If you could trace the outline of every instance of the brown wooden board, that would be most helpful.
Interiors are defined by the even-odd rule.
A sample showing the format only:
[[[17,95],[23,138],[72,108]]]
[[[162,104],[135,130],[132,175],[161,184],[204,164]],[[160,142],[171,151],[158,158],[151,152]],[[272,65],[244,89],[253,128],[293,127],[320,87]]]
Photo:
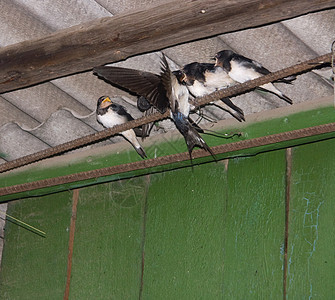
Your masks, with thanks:
[[[311,12],[333,7],[335,6],[335,0],[290,0],[286,1],[278,0],[235,0],[231,1],[207,0],[196,1],[188,0],[180,4],[180,1],[173,1],[144,10],[100,19],[56,32],[44,38],[26,41],[0,49],[0,93],[28,86],[71,74],[91,69],[95,66],[111,62],[119,61],[131,56],[162,49],[174,45],[206,37],[271,23],[287,19]]]

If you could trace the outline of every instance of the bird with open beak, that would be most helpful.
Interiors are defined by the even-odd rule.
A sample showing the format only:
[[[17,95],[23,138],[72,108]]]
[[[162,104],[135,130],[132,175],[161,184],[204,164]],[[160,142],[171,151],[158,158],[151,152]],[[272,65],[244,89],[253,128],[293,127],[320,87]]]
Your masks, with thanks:
[[[184,66],[183,65],[181,80],[185,83],[191,94],[195,97],[201,97],[216,91],[220,89],[223,89],[235,84],[236,82],[220,67],[216,67],[214,64],[208,63],[193,62]],[[220,100],[214,102],[215,105],[227,111],[240,122],[245,121],[244,114],[241,108],[233,104],[233,102],[227,97]]]
[[[166,91],[166,94],[169,100],[169,104],[171,111],[171,116],[175,123],[177,128],[184,137],[186,142],[191,160],[192,160],[191,154],[194,147],[199,146],[207,151],[215,158],[214,154],[206,143],[189,121],[188,116],[189,108],[189,104],[186,105],[186,100],[188,104],[189,93],[188,90],[184,84],[180,81],[182,74],[178,71],[173,73],[170,69],[165,56],[163,56],[162,61],[162,71],[161,76],[163,85]],[[187,114],[183,113],[187,110]]]
[[[224,69],[233,80],[240,83],[255,79],[264,75],[267,75],[271,73],[268,69],[264,68],[260,63],[238,54],[231,50],[224,50],[216,53],[215,58],[216,61],[215,66],[218,66]],[[277,95],[280,98],[291,104],[293,103],[291,99],[285,95],[271,83],[267,83],[259,87],[262,89],[270,92]],[[279,82],[291,83],[292,79],[284,79]],[[295,77],[292,78],[295,79]]]
[[[169,107],[171,110],[171,117],[180,133],[184,136],[191,159],[191,154],[194,147],[198,146],[205,149],[214,156],[213,153],[194,127],[193,127],[188,118],[190,109],[189,98],[189,92],[185,85],[180,81],[179,76],[181,75],[179,71],[171,71],[165,56],[163,54],[162,61],[161,74],[155,74],[148,72],[125,68],[106,66],[94,67],[93,72],[112,84],[120,86],[129,91],[146,98],[152,106],[163,114]]]
[[[103,96],[98,99],[96,113],[98,122],[102,124],[105,128],[111,128],[117,125],[123,124],[134,119],[126,110],[123,106],[114,102],[107,96]],[[137,152],[142,158],[147,158],[146,154],[144,150],[137,140],[135,132],[133,129],[130,129],[120,133],[123,137],[127,139],[133,146]]]

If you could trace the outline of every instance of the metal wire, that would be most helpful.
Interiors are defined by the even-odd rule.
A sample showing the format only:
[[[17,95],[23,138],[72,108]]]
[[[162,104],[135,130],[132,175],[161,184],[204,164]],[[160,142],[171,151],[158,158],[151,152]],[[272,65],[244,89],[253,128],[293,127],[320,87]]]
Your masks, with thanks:
[[[85,136],[69,142],[31,154],[0,165],[0,173],[16,168],[50,157],[90,144],[109,137],[123,131],[149,123],[167,118],[169,115],[169,110],[163,114],[157,113],[140,118],[93,134]],[[240,94],[253,89],[266,83],[271,82],[296,74],[305,72],[318,66],[326,63],[330,63],[332,59],[332,52],[315,58],[269,74],[244,83],[235,85],[225,89],[220,90],[208,95],[194,99],[193,104],[197,107],[222,98]]]
[[[101,177],[124,173],[137,170],[141,170],[183,161],[189,160],[189,156],[188,152],[176,154],[124,164],[88,171],[52,178],[0,188],[0,196],[29,191],[64,184]],[[211,147],[211,149],[215,155],[251,148],[263,146],[302,138],[334,132],[335,130],[335,123],[331,123],[327,124],[306,128],[291,131],[252,139],[235,142],[228,144]],[[201,149],[193,151],[192,155],[193,159],[209,156],[209,153]]]
[[[194,106],[200,106],[208,103],[222,98],[240,94],[253,89],[264,84],[278,80],[295,74],[302,73],[315,68],[326,63],[330,63],[331,59],[331,53],[329,53],[310,60],[297,64],[269,74],[244,83],[235,85],[225,89],[219,90],[208,95],[194,99]]]

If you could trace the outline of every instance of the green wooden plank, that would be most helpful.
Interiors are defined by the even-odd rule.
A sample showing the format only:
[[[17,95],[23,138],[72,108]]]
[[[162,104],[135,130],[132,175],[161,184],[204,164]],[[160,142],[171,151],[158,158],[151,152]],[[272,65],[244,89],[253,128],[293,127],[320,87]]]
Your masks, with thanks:
[[[62,299],[64,294],[66,279],[67,260],[68,248],[68,231],[71,214],[71,201],[72,193],[66,192],[54,194],[48,196],[9,203],[8,214],[13,216],[37,228],[46,232],[46,238],[41,237],[17,225],[7,221],[5,231],[5,243],[1,270],[0,275],[0,299]]]
[[[147,208],[145,250],[145,257],[142,299],[216,299],[222,295],[223,261],[223,229],[224,208],[226,193],[226,171],[223,163],[212,163],[192,168],[184,169],[161,174],[151,175],[151,182],[149,190]]]
[[[81,158],[79,159],[74,157],[59,164],[47,167],[43,165],[33,165],[29,168],[25,168],[0,174],[0,187],[2,187],[70,174],[89,170],[93,170],[109,166],[135,161],[140,159],[130,145],[128,151],[122,151],[118,154],[107,151],[102,154]],[[247,122],[233,126],[217,129],[217,131],[222,133],[233,132],[242,132],[243,136],[239,138],[226,139],[210,136],[204,136],[207,143],[211,146],[230,143],[234,141],[244,140],[287,131],[333,122],[335,115],[335,110],[332,106],[314,108],[308,111],[303,111],[259,122]],[[142,170],[87,180],[26,192],[8,195],[0,197],[0,202],[26,197],[37,196],[53,192],[86,186],[101,182],[106,182],[114,180],[179,168],[189,164],[189,162],[174,164]],[[335,132],[322,135],[286,142],[223,154],[218,156],[219,159],[230,157],[250,155],[275,149],[280,149],[315,141],[335,137]],[[185,143],[182,137],[177,134],[174,138],[169,139],[165,142],[153,143],[150,147],[146,147],[146,151],[149,157],[161,156],[186,151]],[[208,159],[194,160],[194,163],[208,161]]]
[[[283,290],[283,254],[285,219],[285,179],[286,169],[285,150],[281,150],[258,155],[254,157],[233,159],[229,161],[228,172],[228,198],[225,211],[223,232],[225,245],[224,250],[224,279],[223,288],[225,299],[281,299]]]
[[[334,299],[335,295],[335,251],[335,225],[334,221],[335,203],[334,199],[335,191],[335,161],[334,157],[335,149],[335,140],[326,141],[302,146],[294,148],[293,157],[290,210],[289,238],[288,255],[287,299]]]
[[[72,272],[70,292],[70,299],[138,299],[141,279],[142,246],[143,232],[143,219],[147,185],[146,177],[141,177],[80,189],[74,245]]]

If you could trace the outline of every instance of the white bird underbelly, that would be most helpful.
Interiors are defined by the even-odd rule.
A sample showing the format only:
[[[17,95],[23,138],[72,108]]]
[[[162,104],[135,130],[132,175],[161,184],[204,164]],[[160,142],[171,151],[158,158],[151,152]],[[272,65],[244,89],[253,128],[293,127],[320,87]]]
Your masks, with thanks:
[[[226,88],[234,84],[236,82],[231,78],[230,78],[226,72],[221,68],[217,68],[214,72],[206,72],[206,82],[204,83],[196,80],[193,85],[189,86],[188,87],[190,92],[196,97],[200,97],[211,93],[216,91],[220,89]]]
[[[220,89],[226,88],[234,84],[235,82],[226,72],[226,71],[219,67],[217,67],[215,71],[216,72],[206,72],[206,82],[205,86],[209,89],[213,89],[213,91]]]
[[[108,112],[103,115],[97,115],[97,118],[99,122],[105,126],[105,127],[110,128],[115,127],[113,126],[124,124],[126,121],[124,116],[121,116],[115,112],[111,110],[108,111]],[[121,134],[130,142],[136,147],[134,148],[141,148],[141,147],[136,137],[134,130],[130,129],[119,133]]]
[[[228,73],[231,78],[240,83],[243,83],[247,81],[255,79],[262,76],[263,75],[259,73],[254,70],[255,69],[242,67],[240,65],[233,61],[231,61],[231,71]],[[268,83],[261,86],[260,87],[267,90],[279,95],[283,95],[281,91],[279,91],[272,83]]]
[[[231,61],[231,69],[228,74],[232,79],[240,83],[247,82],[245,81],[251,80],[257,78],[261,76],[259,73],[254,70],[250,68],[246,68],[233,61]]]
[[[97,117],[98,121],[106,127],[109,128],[113,127],[113,126],[122,124],[126,122],[125,117],[123,116],[121,116],[114,112],[110,110],[108,112],[103,115],[97,115]]]
[[[193,85],[188,86],[188,88],[191,94],[196,97],[200,97],[208,94],[215,91],[217,89],[213,88],[209,88],[202,83],[198,81],[195,81]]]
[[[189,98],[189,93],[187,87],[183,85],[177,84],[176,84],[172,86],[173,91],[174,95],[175,95],[178,102],[178,108],[181,113],[187,117],[188,117],[190,109]]]

